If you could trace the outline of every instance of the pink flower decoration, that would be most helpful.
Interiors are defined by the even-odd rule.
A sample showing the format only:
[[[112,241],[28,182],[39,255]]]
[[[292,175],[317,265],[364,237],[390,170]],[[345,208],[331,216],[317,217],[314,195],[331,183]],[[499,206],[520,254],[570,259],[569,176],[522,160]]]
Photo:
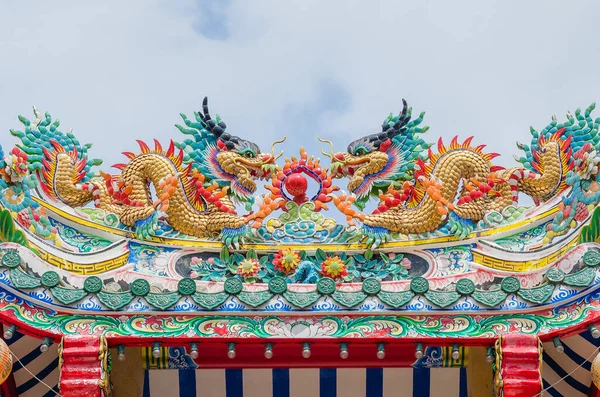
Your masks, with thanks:
[[[405,257],[405,258],[402,259],[400,263],[406,270],[410,270],[412,266],[411,260]]]

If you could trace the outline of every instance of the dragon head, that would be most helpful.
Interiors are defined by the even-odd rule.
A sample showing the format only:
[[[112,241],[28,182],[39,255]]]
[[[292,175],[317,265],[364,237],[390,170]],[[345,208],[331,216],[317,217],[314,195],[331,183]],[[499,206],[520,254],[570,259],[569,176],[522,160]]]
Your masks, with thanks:
[[[184,161],[190,162],[211,180],[225,186],[229,186],[232,192],[241,200],[247,200],[256,190],[256,180],[268,178],[278,170],[276,163],[277,158],[274,153],[274,143],[272,153],[263,153],[257,144],[225,131],[227,127],[217,114],[214,120],[209,113],[208,104],[208,98],[204,97],[202,112],[195,112],[197,123],[192,122],[182,115],[187,128],[177,126],[183,133],[195,136],[193,140],[186,140],[180,145],[186,153]]]
[[[346,152],[332,153],[323,153],[331,159],[331,171],[335,178],[349,177],[348,190],[362,200],[366,200],[375,188],[384,188],[395,182],[401,182],[412,179],[412,174],[415,160],[420,157],[420,153],[429,146],[416,135],[425,132],[429,127],[418,128],[424,113],[411,122],[411,110],[403,99],[403,109],[397,116],[389,115],[383,122],[381,132],[368,135],[354,141],[349,144]]]

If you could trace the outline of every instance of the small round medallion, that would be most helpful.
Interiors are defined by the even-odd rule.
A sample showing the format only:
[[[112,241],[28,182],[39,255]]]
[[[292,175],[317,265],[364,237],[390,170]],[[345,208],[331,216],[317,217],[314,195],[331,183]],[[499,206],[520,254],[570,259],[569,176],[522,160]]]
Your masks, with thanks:
[[[469,279],[460,279],[456,284],[456,291],[463,295],[468,295],[472,294],[475,290],[475,285],[473,281]]]
[[[505,278],[504,278],[501,283],[501,288],[504,292],[509,293],[514,293],[520,290],[520,281],[515,277],[510,276]]]
[[[428,280],[423,277],[416,277],[410,282],[410,287],[413,292],[418,294],[422,294],[428,291],[429,289],[429,284]]]
[[[546,277],[550,282],[555,283],[559,283],[563,281],[565,277],[565,273],[561,270],[556,268],[552,268],[547,271],[546,276]]]
[[[88,292],[89,293],[97,293],[101,291],[103,286],[103,282],[102,281],[99,277],[95,276],[89,276],[84,282],[84,290]]]
[[[182,278],[178,283],[178,290],[180,294],[185,295],[191,295],[195,293],[196,291],[196,284],[194,280],[190,278]]]
[[[143,296],[147,295],[150,291],[150,285],[148,281],[144,279],[137,279],[131,284],[130,288],[132,293],[137,296]]]
[[[56,272],[52,271],[47,271],[42,275],[41,280],[42,285],[48,288],[50,288],[54,287],[59,284],[60,280],[60,277]]]
[[[15,268],[19,266],[21,262],[21,258],[19,254],[17,252],[13,251],[9,251],[4,253],[2,257],[2,264],[7,267],[10,268]]]
[[[584,254],[583,259],[584,263],[588,266],[594,267],[600,265],[600,253],[596,251],[589,251]]]
[[[375,295],[379,293],[381,289],[381,283],[378,279],[374,278],[368,278],[362,282],[362,291],[368,295]]]
[[[326,277],[325,278],[321,278],[317,283],[317,289],[319,293],[325,295],[329,295],[335,292],[336,288],[336,284],[334,280],[330,278]]]
[[[224,283],[224,290],[229,294],[235,295],[241,292],[243,288],[243,283],[241,279],[237,277],[227,279]]]
[[[280,294],[284,293],[287,289],[287,284],[286,280],[282,277],[274,277],[269,281],[268,286],[270,291],[274,294]]]

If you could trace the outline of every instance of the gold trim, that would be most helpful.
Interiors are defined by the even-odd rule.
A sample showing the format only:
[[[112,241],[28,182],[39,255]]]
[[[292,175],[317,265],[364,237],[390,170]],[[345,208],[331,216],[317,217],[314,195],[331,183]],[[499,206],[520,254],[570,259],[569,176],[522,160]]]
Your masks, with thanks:
[[[542,258],[534,260],[522,261],[512,261],[491,257],[478,252],[473,251],[473,262],[496,270],[516,272],[525,272],[542,268],[554,262],[562,257],[574,247],[578,245],[578,235],[575,235],[574,237],[567,245],[553,253]]]
[[[129,251],[115,258],[91,264],[86,264],[76,263],[52,254],[30,241],[30,245],[35,251],[38,257],[48,263],[62,270],[68,271],[72,273],[83,275],[95,275],[104,273],[118,268],[128,263]]]

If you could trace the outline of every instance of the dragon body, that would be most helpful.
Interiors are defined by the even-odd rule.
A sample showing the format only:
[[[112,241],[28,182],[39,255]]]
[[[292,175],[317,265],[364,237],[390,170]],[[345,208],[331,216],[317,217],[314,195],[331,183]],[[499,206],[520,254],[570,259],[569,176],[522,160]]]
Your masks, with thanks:
[[[532,129],[533,138],[531,146],[519,145],[526,153],[526,157],[519,159],[524,165],[507,169],[492,164],[492,160],[497,154],[483,152],[484,145],[472,147],[470,137],[461,144],[455,137],[448,147],[439,139],[436,152],[418,136],[429,128],[420,126],[424,114],[419,115],[418,119],[411,121],[411,110],[404,101],[404,108],[398,116],[389,115],[382,125],[382,132],[365,136],[350,143],[346,152],[326,154],[332,159],[331,169],[336,176],[349,178],[348,189],[352,195],[338,197],[334,202],[346,215],[351,224],[355,218],[363,223],[367,234],[395,232],[405,234],[418,234],[432,232],[446,226],[451,232],[464,238],[486,214],[492,211],[499,211],[518,202],[519,192],[528,195],[537,203],[546,201],[567,188],[566,176],[573,167],[573,146],[584,128],[580,125],[557,126],[555,121],[540,133]],[[350,208],[353,204],[362,210],[368,198],[379,197],[378,207],[370,214],[363,214]]]
[[[165,217],[171,227],[181,233],[202,238],[220,234],[244,234],[245,225],[255,217],[238,215],[232,200],[233,196],[241,201],[248,200],[256,190],[255,180],[270,176],[276,169],[274,155],[262,153],[256,144],[225,132],[226,126],[217,115],[216,121],[210,117],[206,97],[201,112],[195,113],[195,122],[182,115],[185,126],[178,125],[179,131],[192,136],[179,145],[171,142],[166,152],[156,139],[154,149],[138,140],[142,153],[124,153],[129,160],[126,164],[115,165],[121,174],[111,175],[102,173],[98,176],[89,176],[91,166],[100,164],[100,160],[88,160],[87,149],[92,145],[81,145],[71,133],[61,133],[58,121],[52,122],[50,115],[46,114],[44,119],[36,110],[36,119],[33,123],[21,116],[26,131],[10,131],[21,140],[20,149],[29,155],[29,165],[39,176],[41,189],[49,196],[72,207],[81,207],[91,202],[100,209],[117,214],[122,224],[135,228],[138,237],[147,237],[153,235],[160,217]],[[151,184],[156,194],[153,199]]]

